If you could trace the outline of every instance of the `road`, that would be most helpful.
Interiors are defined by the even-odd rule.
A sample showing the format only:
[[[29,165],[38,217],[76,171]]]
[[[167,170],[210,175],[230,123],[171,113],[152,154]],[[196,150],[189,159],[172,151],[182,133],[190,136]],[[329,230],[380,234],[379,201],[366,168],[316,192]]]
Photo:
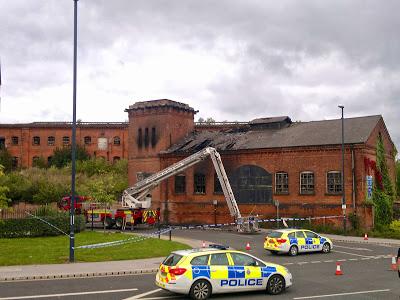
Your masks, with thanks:
[[[287,266],[294,276],[294,285],[279,296],[267,296],[273,299],[373,299],[400,299],[400,280],[396,272],[390,270],[391,256],[398,251],[395,247],[384,245],[375,245],[339,242],[335,243],[333,251],[328,254],[317,253],[300,255],[293,257],[282,255],[271,255],[263,249],[262,245],[264,234],[248,235],[216,231],[190,230],[192,231],[174,231],[173,235],[226,244],[238,250],[244,250],[248,241],[252,248],[249,252],[264,260],[278,263]],[[0,282],[0,299],[97,299],[186,299],[186,297],[159,290],[154,284],[154,274],[145,274],[141,275],[118,276],[87,278],[32,281]],[[253,293],[217,295],[213,299],[231,299],[235,296],[239,299],[265,299],[266,295],[263,291]],[[340,276],[335,276],[336,262],[340,262],[344,274]]]

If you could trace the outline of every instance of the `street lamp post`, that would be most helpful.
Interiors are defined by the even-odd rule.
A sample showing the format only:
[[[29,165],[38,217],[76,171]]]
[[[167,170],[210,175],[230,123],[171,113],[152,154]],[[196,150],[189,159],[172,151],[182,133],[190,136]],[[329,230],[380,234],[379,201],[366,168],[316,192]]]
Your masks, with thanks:
[[[75,200],[75,184],[76,162],[76,96],[77,62],[77,4],[78,0],[74,0],[74,45],[73,68],[73,114],[72,137],[72,164],[71,187],[70,214],[70,247],[69,260],[71,263],[74,262],[74,222]]]
[[[341,109],[341,125],[342,135],[341,133],[342,144],[341,148],[342,152],[342,170],[341,174],[342,180],[342,202],[343,220],[343,229],[345,233],[346,231],[346,202],[345,189],[345,185],[344,156],[345,151],[344,146],[344,106],[342,105],[337,106]]]

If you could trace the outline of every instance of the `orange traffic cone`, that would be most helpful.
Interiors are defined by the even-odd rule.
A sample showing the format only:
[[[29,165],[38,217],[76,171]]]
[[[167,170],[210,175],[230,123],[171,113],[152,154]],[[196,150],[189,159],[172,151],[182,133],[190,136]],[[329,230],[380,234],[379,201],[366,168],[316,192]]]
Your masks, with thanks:
[[[336,270],[335,275],[343,275],[342,270],[341,272],[341,267],[339,262],[337,262],[336,265]]]
[[[396,257],[394,256],[392,256],[391,269],[391,270],[396,271],[398,270],[397,267]]]
[[[246,246],[246,250],[251,250],[251,247],[249,242],[247,242]]]
[[[202,241],[202,248],[205,248],[206,246],[205,241]]]
[[[364,240],[368,240],[368,236],[366,232],[364,235]]]

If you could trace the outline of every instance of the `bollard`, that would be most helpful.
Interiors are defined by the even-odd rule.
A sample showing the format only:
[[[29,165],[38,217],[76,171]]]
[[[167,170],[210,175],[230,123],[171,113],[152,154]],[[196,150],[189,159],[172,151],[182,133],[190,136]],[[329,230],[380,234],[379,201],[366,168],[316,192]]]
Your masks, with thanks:
[[[169,241],[173,240],[171,239],[172,237],[172,230],[170,227],[169,234]]]

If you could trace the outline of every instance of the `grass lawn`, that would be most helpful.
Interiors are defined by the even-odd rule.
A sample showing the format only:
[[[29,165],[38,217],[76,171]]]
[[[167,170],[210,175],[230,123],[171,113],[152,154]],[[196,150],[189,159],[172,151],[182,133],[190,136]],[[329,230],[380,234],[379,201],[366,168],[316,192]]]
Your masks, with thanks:
[[[64,235],[55,237],[27,238],[0,239],[0,266],[38,264],[66,263],[69,259],[69,237]],[[186,249],[191,248],[184,244],[176,242],[154,238],[151,238],[136,242],[130,242],[122,245],[93,249],[75,249],[75,260],[78,262],[90,262],[120,260],[136,259],[167,256],[172,251],[180,249]],[[125,240],[134,236],[130,234],[114,233],[108,233],[87,231],[75,235],[75,246],[87,245],[113,241]]]

